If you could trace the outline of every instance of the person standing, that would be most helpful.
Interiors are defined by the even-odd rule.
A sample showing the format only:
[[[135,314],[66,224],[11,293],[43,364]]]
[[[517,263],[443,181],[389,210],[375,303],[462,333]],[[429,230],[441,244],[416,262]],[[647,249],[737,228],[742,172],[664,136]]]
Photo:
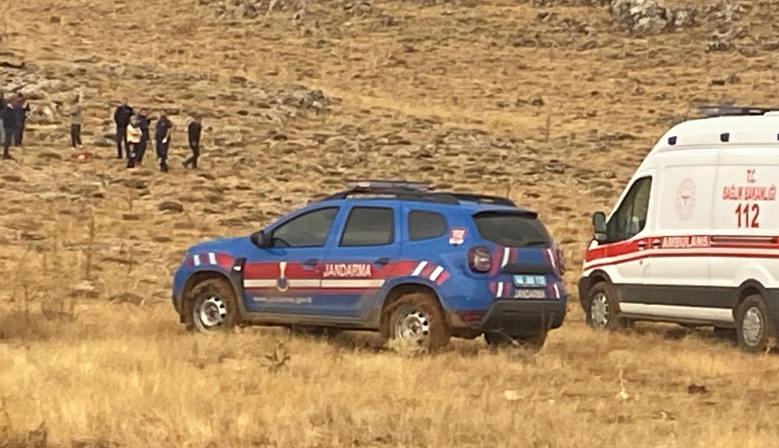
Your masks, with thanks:
[[[4,96],[4,93],[0,91],[0,142],[4,143],[5,139],[5,135],[2,117],[2,113],[5,109],[7,105],[7,102]]]
[[[10,154],[10,147],[16,131],[16,114],[12,106],[13,100],[7,102],[5,107],[2,112],[2,117],[4,133],[3,152],[3,160],[13,160]]]
[[[116,135],[118,159],[122,159],[122,145],[124,145],[124,149],[127,153],[129,158],[129,151],[127,147],[127,142],[126,138],[127,134],[126,130],[131,118],[134,114],[133,108],[128,105],[126,97],[124,98],[121,104],[116,109],[114,113],[114,119],[116,126]]]
[[[145,109],[141,109],[140,113],[138,115],[138,124],[140,128],[141,132],[141,139],[136,150],[137,163],[141,165],[150,137],[149,129],[150,123]]]
[[[195,116],[188,127],[188,135],[189,145],[192,151],[192,156],[183,162],[184,169],[186,168],[191,164],[193,169],[197,169],[197,162],[200,152],[200,139],[202,127],[199,115]]]
[[[29,104],[23,94],[19,94],[14,102],[13,107],[15,113],[16,125],[16,132],[14,136],[14,145],[18,147],[23,146],[23,138],[27,117],[30,110]]]
[[[166,112],[162,111],[159,119],[157,120],[155,133],[156,153],[160,163],[160,172],[168,172],[168,168],[167,161],[172,127],[172,123],[168,118]]]
[[[127,152],[128,155],[127,160],[127,168],[134,168],[138,155],[138,150],[142,137],[142,133],[139,123],[138,116],[133,116],[126,130]]]
[[[81,134],[81,128],[83,123],[82,108],[79,97],[78,96],[73,99],[73,104],[70,111],[71,123],[71,143],[74,149],[80,148],[82,147]]]

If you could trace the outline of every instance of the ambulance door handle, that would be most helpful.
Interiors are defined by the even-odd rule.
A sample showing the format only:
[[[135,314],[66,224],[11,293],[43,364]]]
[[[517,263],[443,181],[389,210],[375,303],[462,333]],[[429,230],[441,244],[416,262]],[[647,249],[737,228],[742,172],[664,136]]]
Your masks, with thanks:
[[[647,245],[646,241],[642,241],[638,242],[637,246],[639,250],[643,250],[646,249]]]
[[[662,245],[663,244],[659,241],[655,241],[653,242],[652,242],[651,246],[653,249],[657,249],[661,247]]]

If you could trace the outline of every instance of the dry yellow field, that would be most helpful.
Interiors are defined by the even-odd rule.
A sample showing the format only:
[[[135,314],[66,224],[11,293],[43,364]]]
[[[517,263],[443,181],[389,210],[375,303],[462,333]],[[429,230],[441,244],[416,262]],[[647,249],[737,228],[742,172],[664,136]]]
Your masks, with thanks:
[[[234,0],[26,0],[4,3],[0,48],[0,90],[23,89],[34,108],[23,148],[11,148],[17,162],[0,163],[0,447],[322,447],[773,447],[779,437],[779,360],[773,355],[747,356],[709,331],[648,324],[623,333],[596,332],[585,327],[575,291],[592,211],[611,208],[638,163],[664,131],[705,103],[731,102],[771,106],[778,102],[776,0],[746,1],[733,17],[729,2],[668,0],[670,8],[698,7],[696,26],[649,36],[632,35],[616,26],[608,9],[588,0],[479,1],[363,0],[280,1],[268,15],[263,1],[256,17],[231,19],[217,13],[236,9]],[[570,300],[568,319],[538,354],[489,350],[483,340],[456,341],[444,353],[409,358],[384,349],[375,335],[351,333],[322,339],[264,327],[211,337],[185,333],[170,302],[172,276],[188,246],[208,238],[247,234],[318,195],[338,190],[348,177],[425,179],[442,188],[502,194],[539,213],[567,253]],[[122,96],[153,113],[167,108],[175,124],[170,174],[159,174],[151,156],[139,170],[127,172],[109,142],[112,110]],[[85,108],[84,145],[96,158],[81,165],[68,145],[68,100],[81,93]],[[204,151],[198,172],[182,170],[181,161],[188,155],[184,125],[193,112],[204,116]],[[714,32],[733,33],[724,48],[707,51]]]

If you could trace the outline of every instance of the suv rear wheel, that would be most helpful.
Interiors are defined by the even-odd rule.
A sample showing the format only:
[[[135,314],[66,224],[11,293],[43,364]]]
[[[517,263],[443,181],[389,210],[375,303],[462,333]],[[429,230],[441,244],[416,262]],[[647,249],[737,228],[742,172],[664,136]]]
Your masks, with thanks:
[[[185,312],[185,321],[188,330],[196,330],[202,333],[209,333],[215,331],[221,331],[233,328],[237,317],[237,303],[234,290],[227,281],[220,279],[209,279],[195,285],[190,293],[191,305]]]
[[[433,351],[445,346],[449,343],[450,333],[444,314],[437,300],[426,293],[420,292],[414,292],[403,295],[386,309],[390,343],[402,346],[398,348],[423,349]]]

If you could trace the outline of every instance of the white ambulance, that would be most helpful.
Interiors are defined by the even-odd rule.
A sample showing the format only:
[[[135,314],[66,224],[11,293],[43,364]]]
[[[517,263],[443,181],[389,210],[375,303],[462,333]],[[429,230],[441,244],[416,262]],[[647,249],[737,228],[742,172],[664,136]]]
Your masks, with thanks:
[[[641,320],[712,326],[720,333],[736,332],[739,346],[749,352],[764,351],[779,325],[779,205],[776,198],[779,181],[779,110],[732,107],[706,108],[709,117],[683,122],[671,128],[657,143],[638,168],[609,216],[600,211],[593,215],[594,237],[586,253],[579,289],[580,300],[590,325],[599,328],[617,328]]]

